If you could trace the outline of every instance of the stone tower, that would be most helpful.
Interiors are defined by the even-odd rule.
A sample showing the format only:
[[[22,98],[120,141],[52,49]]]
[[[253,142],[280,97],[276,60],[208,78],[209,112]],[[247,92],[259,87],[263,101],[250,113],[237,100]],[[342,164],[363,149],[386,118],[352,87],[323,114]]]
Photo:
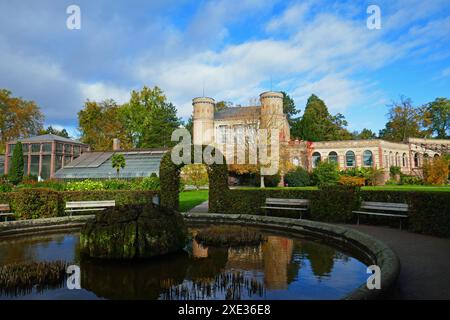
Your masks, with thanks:
[[[260,95],[261,109],[261,128],[270,129],[280,129],[280,141],[289,141],[289,133],[286,129],[286,117],[283,112],[283,94],[280,92],[268,91],[270,92],[265,92]]]
[[[214,142],[214,114],[215,100],[211,98],[205,97],[193,98],[193,140],[194,144],[199,145],[206,145],[210,144]]]

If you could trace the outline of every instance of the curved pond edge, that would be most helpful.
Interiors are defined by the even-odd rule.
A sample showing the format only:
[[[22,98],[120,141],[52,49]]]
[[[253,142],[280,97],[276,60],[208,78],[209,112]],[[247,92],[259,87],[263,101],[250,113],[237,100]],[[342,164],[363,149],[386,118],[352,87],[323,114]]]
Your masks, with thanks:
[[[369,235],[350,228],[315,221],[276,217],[255,215],[223,214],[201,213],[185,213],[184,216],[188,223],[212,224],[215,223],[247,225],[258,227],[264,227],[286,231],[293,234],[297,234],[322,239],[329,243],[343,247],[362,256],[372,264],[380,267],[381,271],[381,289],[369,290],[365,283],[343,298],[346,300],[370,300],[379,298],[389,290],[394,284],[400,272],[400,262],[397,256],[389,246],[377,239]],[[367,273],[367,278],[371,275]]]
[[[68,231],[69,230],[80,230],[85,223],[91,219],[95,218],[95,215],[84,215],[82,216],[72,216],[52,218],[29,220],[22,220],[6,222],[0,222],[0,239],[5,238],[21,236],[25,236],[37,234]]]
[[[397,256],[390,247],[381,241],[369,235],[350,228],[315,221],[276,217],[255,215],[199,213],[184,213],[183,215],[187,223],[214,224],[220,223],[225,224],[231,224],[246,225],[280,230],[295,235],[308,236],[314,238],[322,239],[331,244],[355,252],[374,265],[378,265],[381,270],[381,290],[369,290],[364,283],[344,298],[346,300],[366,300],[379,298],[393,286],[400,272],[400,262]],[[64,217],[6,222],[0,222],[0,240],[4,238],[70,231],[78,231],[89,220],[95,218],[95,215],[86,215],[82,216]]]

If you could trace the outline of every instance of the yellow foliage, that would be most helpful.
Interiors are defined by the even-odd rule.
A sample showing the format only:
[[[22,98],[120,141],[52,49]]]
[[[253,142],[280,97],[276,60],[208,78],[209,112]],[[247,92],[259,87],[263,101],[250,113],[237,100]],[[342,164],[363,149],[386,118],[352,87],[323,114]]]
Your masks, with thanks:
[[[341,185],[352,186],[364,186],[365,184],[365,178],[360,177],[346,176],[340,176],[338,183]]]
[[[438,185],[442,185],[447,183],[449,174],[449,167],[450,163],[448,158],[442,157],[438,157],[436,158],[430,159],[424,162],[423,167],[423,172],[424,180],[425,184]]]

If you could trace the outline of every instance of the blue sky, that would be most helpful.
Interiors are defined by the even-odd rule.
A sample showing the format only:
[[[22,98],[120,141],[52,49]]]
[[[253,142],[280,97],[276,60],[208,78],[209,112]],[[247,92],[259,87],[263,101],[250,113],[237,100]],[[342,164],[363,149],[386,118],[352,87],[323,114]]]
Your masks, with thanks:
[[[77,114],[86,99],[97,100],[112,98],[121,103],[128,101],[130,90],[157,85],[164,90],[169,100],[177,106],[180,117],[186,119],[191,113],[191,99],[202,94],[203,84],[207,95],[216,99],[247,105],[270,87],[270,78],[274,90],[286,91],[295,100],[297,107],[303,111],[308,96],[314,93],[324,100],[332,113],[342,112],[346,117],[351,131],[366,127],[378,132],[386,122],[387,104],[403,95],[411,98],[417,106],[441,97],[450,97],[450,0],[342,1],[319,0],[315,1],[240,0],[192,1],[112,1],[62,0],[18,1],[0,0],[0,88],[8,88],[15,95],[37,102],[46,115],[46,125],[68,128],[71,135],[76,135]],[[66,25],[66,7],[76,3],[81,9],[81,30],[67,30]],[[367,7],[373,3],[381,8],[381,30],[370,30],[366,27]]]

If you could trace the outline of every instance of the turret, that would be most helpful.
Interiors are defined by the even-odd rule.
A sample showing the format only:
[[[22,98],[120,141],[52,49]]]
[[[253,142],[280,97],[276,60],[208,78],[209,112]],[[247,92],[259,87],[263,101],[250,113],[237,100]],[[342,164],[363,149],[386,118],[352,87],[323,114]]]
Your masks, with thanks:
[[[210,144],[214,142],[214,114],[215,100],[211,98],[205,97],[193,98],[193,140],[194,144],[199,145],[206,145]]]

